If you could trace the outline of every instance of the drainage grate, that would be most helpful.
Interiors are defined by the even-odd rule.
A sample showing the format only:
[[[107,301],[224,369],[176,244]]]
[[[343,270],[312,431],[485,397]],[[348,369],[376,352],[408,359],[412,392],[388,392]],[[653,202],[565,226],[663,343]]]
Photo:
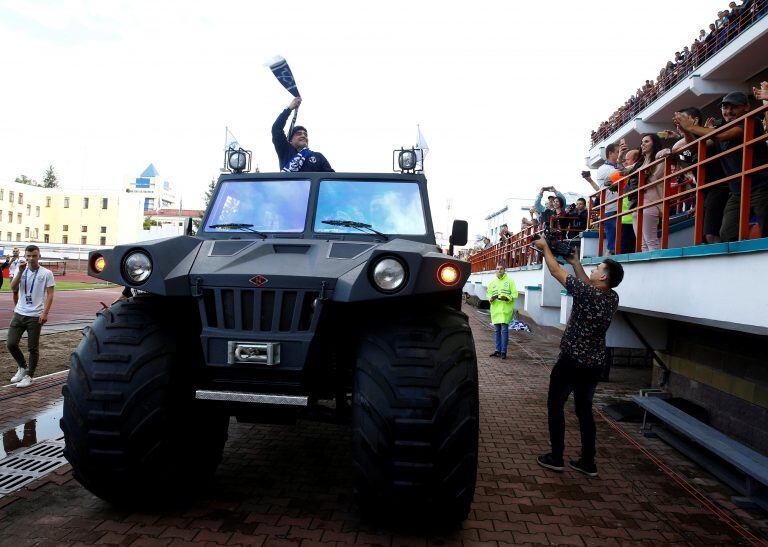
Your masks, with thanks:
[[[38,443],[21,452],[10,455],[0,461],[0,498],[19,489],[59,467],[66,463],[63,453],[64,447],[64,437]]]

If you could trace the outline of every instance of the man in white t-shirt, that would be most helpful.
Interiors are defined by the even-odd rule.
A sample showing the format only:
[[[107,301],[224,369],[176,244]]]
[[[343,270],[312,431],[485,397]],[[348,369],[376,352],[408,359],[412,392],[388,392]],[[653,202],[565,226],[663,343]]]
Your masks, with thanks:
[[[11,283],[12,290],[16,290],[19,296],[8,331],[7,348],[18,364],[18,370],[11,380],[18,387],[26,387],[30,385],[39,359],[39,339],[42,326],[47,322],[49,312],[53,301],[55,282],[51,271],[39,265],[40,251],[36,245],[28,245],[25,250],[25,258],[19,261],[18,270]],[[25,330],[28,338],[29,363],[26,362],[25,357],[18,344]]]
[[[611,144],[607,145],[605,150],[606,156],[606,161],[598,168],[596,176],[596,183],[600,189],[606,188],[605,199],[605,216],[607,219],[604,223],[604,234],[606,245],[604,250],[609,254],[614,254],[615,250],[616,224],[617,202],[618,192],[611,189],[612,183],[609,176],[619,170],[620,164],[620,160],[627,149],[626,145],[623,140],[620,144]]]

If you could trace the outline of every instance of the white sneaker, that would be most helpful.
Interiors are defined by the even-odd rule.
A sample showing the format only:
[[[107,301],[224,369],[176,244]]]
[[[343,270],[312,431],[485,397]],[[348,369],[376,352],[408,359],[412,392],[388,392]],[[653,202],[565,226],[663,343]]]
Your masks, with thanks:
[[[16,383],[20,381],[27,373],[27,369],[25,368],[19,367],[16,373],[11,379],[11,383]]]
[[[32,384],[33,380],[29,375],[25,374],[25,375],[16,385],[17,388],[21,388],[30,386]]]

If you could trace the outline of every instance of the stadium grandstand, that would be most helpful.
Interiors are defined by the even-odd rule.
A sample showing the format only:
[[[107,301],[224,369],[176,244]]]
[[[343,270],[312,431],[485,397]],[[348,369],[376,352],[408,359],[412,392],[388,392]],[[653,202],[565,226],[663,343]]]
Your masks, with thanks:
[[[747,1],[721,12],[711,31],[675,63],[668,63],[655,83],[651,83],[598,128],[587,143],[586,165],[591,171],[605,166],[593,187],[598,189],[587,198],[588,220],[583,227],[568,203],[560,214],[541,215],[499,242],[493,241],[469,253],[473,271],[464,289],[467,301],[481,308],[487,306],[485,292],[498,264],[503,264],[520,292],[515,309],[535,325],[564,329],[573,299],[550,274],[532,244],[533,236],[546,236],[575,247],[587,273],[609,255],[624,266],[624,282],[616,289],[620,297],[619,310],[607,335],[607,363],[627,351],[645,352],[654,369],[653,393],[699,408],[712,428],[738,444],[768,455],[768,374],[764,349],[768,340],[768,297],[759,285],[768,277],[768,55],[768,0]],[[691,432],[693,444],[706,445],[706,439]]]

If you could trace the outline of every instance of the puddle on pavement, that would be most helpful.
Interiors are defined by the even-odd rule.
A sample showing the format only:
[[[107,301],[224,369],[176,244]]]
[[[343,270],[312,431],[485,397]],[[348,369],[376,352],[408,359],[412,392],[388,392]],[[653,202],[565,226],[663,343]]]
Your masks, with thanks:
[[[4,458],[8,455],[23,448],[26,448],[39,442],[60,437],[63,434],[59,426],[59,420],[62,415],[63,401],[42,411],[34,418],[14,428],[7,430],[2,433],[2,447],[0,447],[0,459]]]

